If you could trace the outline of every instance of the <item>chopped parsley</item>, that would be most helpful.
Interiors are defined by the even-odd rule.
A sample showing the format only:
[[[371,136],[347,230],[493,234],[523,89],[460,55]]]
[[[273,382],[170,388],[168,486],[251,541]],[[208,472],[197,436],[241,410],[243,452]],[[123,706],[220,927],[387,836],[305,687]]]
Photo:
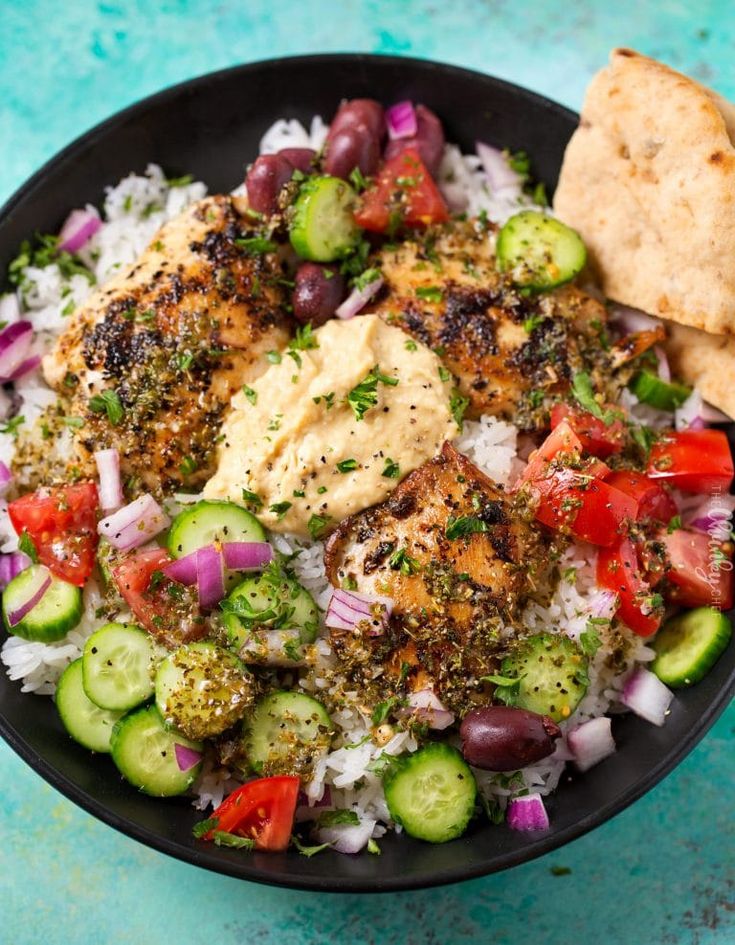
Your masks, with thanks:
[[[452,393],[450,399],[449,407],[453,417],[461,432],[463,426],[464,415],[469,404],[469,398],[462,396],[457,388]]]
[[[299,368],[302,366],[302,360],[299,351],[304,350],[314,349],[319,347],[318,341],[314,336],[312,327],[310,322],[302,327],[297,328],[295,336],[290,342],[286,352],[295,362]]]
[[[538,408],[543,403],[545,396],[545,392],[541,389],[533,389],[528,392],[528,400],[532,409]]]
[[[507,159],[509,165],[512,170],[523,177],[529,176],[531,164],[529,156],[524,150],[519,151],[508,154]]]
[[[38,562],[38,554],[34,543],[27,530],[23,529],[18,542],[18,549],[29,557],[34,564]]]
[[[17,415],[0,424],[0,433],[11,435],[13,438],[17,438],[20,426],[25,423],[25,417],[21,415]]]
[[[277,364],[281,363],[282,359],[280,352],[273,350],[271,350],[266,353],[266,357],[267,361],[271,364]]]
[[[291,836],[291,842],[298,852],[306,857],[310,857],[319,853],[326,849],[331,848],[332,844],[328,842],[316,845],[304,845],[295,834]]]
[[[334,405],[335,392],[330,392],[323,395],[316,396],[312,398],[314,403],[318,405],[324,399],[326,409],[328,410],[332,408]]]
[[[112,389],[108,389],[97,395],[95,395],[89,399],[88,404],[90,410],[95,413],[106,413],[109,421],[113,426],[119,424],[124,415],[124,409],[116,391]]]
[[[187,186],[192,183],[194,179],[192,174],[187,174],[178,177],[167,179],[167,183],[170,188],[178,188]]]
[[[535,314],[530,316],[523,321],[523,328],[529,336],[544,320],[544,316],[539,314]]]
[[[261,255],[275,251],[278,247],[273,241],[261,236],[246,238],[238,238],[234,240],[235,245],[239,248],[243,250],[246,255],[251,256]]]
[[[580,633],[579,642],[583,653],[590,657],[594,657],[601,645],[602,641],[593,626],[589,622],[586,629]]]
[[[186,455],[182,460],[179,466],[179,469],[183,477],[187,477],[196,471],[198,467],[196,462],[192,456]]]
[[[12,285],[20,286],[24,282],[23,271],[27,266],[43,268],[56,263],[63,278],[69,279],[75,275],[83,275],[92,285],[96,281],[94,275],[77,255],[58,249],[59,237],[55,235],[44,235],[38,234],[35,239],[37,245],[33,246],[30,241],[26,240],[21,243],[18,256],[8,266],[8,278]]]
[[[480,677],[481,681],[485,682],[489,682],[496,686],[509,688],[518,686],[521,680],[521,677],[511,677],[495,674]]]
[[[323,494],[327,492],[328,491],[327,487],[322,485],[323,486],[318,487],[317,492],[317,494]]]
[[[195,824],[192,829],[192,834],[195,838],[200,839],[206,834],[217,827],[219,823],[219,819],[215,817],[211,817]]]
[[[356,826],[360,823],[358,815],[354,810],[348,809],[326,810],[318,817],[318,825],[321,827],[329,827],[339,825],[349,825]]]
[[[413,339],[409,339],[405,342],[404,346],[407,351],[412,352],[417,351],[418,347],[416,343]]]
[[[387,478],[396,479],[400,476],[400,465],[394,461],[390,457],[386,457],[385,464],[382,472],[382,476]]]
[[[635,425],[631,425],[629,428],[630,435],[633,440],[640,449],[646,459],[648,458],[651,448],[657,437],[656,431],[648,427]]]
[[[680,515],[676,515],[671,518],[668,524],[667,529],[667,533],[671,534],[675,531],[682,528],[682,520]]]
[[[246,505],[257,509],[263,507],[263,501],[258,494],[244,488],[242,490],[242,495],[243,501]]]
[[[351,575],[346,575],[341,582],[341,588],[345,590],[358,590],[358,585],[356,579]]]
[[[358,166],[356,166],[349,174],[348,179],[357,193],[361,193],[363,191],[369,186],[369,182],[365,177]]]
[[[256,405],[258,397],[257,392],[252,388],[247,385],[243,385],[242,390],[243,394],[252,405]]]
[[[331,520],[331,516],[327,515],[321,515],[313,513],[308,521],[307,526],[312,539],[317,540],[323,535],[328,525]]]
[[[415,573],[420,570],[420,565],[417,559],[411,557],[408,553],[407,549],[403,548],[397,550],[392,553],[388,560],[389,566],[392,570],[400,571],[400,573],[407,576]]]
[[[613,410],[604,410],[598,402],[593,391],[591,380],[588,374],[583,372],[579,372],[573,376],[572,383],[572,394],[580,405],[591,414],[598,419],[602,420],[608,426],[616,419],[617,412]]]
[[[352,408],[357,421],[361,421],[368,410],[377,405],[378,399],[377,388],[379,383],[389,386],[396,386],[399,382],[398,378],[387,375],[381,373],[377,364],[366,377],[348,393],[346,401]]]
[[[305,491],[303,490],[293,490],[292,495],[296,498],[304,498],[305,496]]]
[[[287,512],[292,507],[292,503],[287,500],[269,505],[269,511],[276,515],[277,515],[279,521],[283,519]]]
[[[415,293],[417,297],[429,302],[440,303],[443,299],[443,290],[437,286],[423,286],[416,288]]]
[[[382,278],[382,274],[380,270],[376,268],[368,268],[358,275],[354,280],[353,285],[359,291],[361,291],[374,282]]]
[[[441,381],[444,382],[450,381],[452,377],[451,372],[442,365],[440,365],[438,369],[439,376]]]
[[[468,516],[462,515],[457,517],[449,515],[445,529],[445,534],[448,539],[455,539],[479,533],[487,532],[488,528],[487,524],[480,518],[473,516]]]
[[[340,473],[345,474],[358,468],[358,464],[356,459],[352,458],[348,458],[337,463],[336,466],[337,469]]]
[[[255,847],[255,840],[224,831],[214,830],[212,838],[216,846],[220,846],[241,849],[253,850]]]
[[[84,422],[83,418],[74,416],[67,416],[62,418],[63,424],[69,428],[74,429],[79,429],[84,426]]]
[[[371,719],[373,726],[378,726],[384,723],[392,711],[401,701],[398,696],[393,696],[388,699],[377,704],[372,713]]]
[[[190,367],[194,359],[194,355],[190,352],[176,354],[175,360],[177,368],[180,372],[186,372]]]

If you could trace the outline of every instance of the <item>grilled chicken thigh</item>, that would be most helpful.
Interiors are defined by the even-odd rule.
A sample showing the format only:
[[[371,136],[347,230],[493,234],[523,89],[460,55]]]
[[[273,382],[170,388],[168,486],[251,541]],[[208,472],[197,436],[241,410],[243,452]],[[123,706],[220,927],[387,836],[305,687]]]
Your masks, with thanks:
[[[492,230],[478,221],[454,223],[428,230],[420,237],[387,246],[376,254],[375,265],[381,267],[386,287],[372,310],[440,353],[447,368],[458,377],[461,394],[469,399],[468,417],[487,413],[506,418],[529,430],[543,424],[542,413],[536,409],[545,395],[564,393],[573,374],[580,371],[607,373],[605,354],[600,342],[606,319],[605,306],[573,285],[535,295],[517,290],[496,268]]]
[[[494,671],[503,648],[503,631],[513,623],[546,566],[547,551],[538,532],[503,491],[447,442],[440,455],[410,474],[383,503],[343,521],[329,539],[325,556],[326,572],[333,586],[351,586],[361,593],[389,595],[395,603],[389,628],[382,636],[371,636],[368,631],[332,631],[333,644],[351,677],[369,690],[374,682],[384,694],[387,685],[398,686],[405,681],[412,690],[432,684],[453,708],[464,707],[481,685],[480,677]]]
[[[246,239],[253,235],[230,197],[216,196],[202,200],[165,225],[141,258],[88,298],[42,364],[46,380],[59,393],[60,403],[42,419],[43,441],[36,431],[22,443],[16,463],[22,478],[44,481],[75,468],[81,476],[93,474],[93,451],[108,447],[118,448],[124,476],[148,491],[161,492],[182,485],[199,487],[212,473],[221,417],[235,391],[267,369],[266,351],[284,346],[289,336],[279,261],[274,254],[263,255]],[[65,425],[73,434],[73,455],[66,468],[53,460],[48,441],[60,436]]]

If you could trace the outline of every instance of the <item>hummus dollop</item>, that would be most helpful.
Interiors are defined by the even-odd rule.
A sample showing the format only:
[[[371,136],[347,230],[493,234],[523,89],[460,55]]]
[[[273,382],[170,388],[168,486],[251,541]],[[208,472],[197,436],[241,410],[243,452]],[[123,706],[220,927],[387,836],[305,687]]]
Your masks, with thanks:
[[[286,349],[263,375],[232,398],[232,409],[223,425],[216,473],[205,486],[204,497],[224,499],[253,507],[262,523],[271,531],[320,536],[348,516],[383,500],[404,476],[438,453],[442,443],[460,432],[449,405],[455,382],[432,351],[375,315],[366,314],[347,321],[332,320],[313,332],[312,347]]]

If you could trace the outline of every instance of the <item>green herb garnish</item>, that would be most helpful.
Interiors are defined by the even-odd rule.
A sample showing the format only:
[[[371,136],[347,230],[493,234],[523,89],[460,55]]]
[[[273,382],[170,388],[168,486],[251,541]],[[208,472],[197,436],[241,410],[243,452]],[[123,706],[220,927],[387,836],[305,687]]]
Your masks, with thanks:
[[[124,409],[120,401],[119,396],[116,391],[112,389],[108,389],[99,394],[95,395],[89,399],[88,404],[90,410],[95,413],[106,413],[109,421],[112,425],[118,425],[124,416]]]
[[[354,470],[358,468],[358,464],[356,459],[352,458],[349,458],[344,460],[337,463],[336,466],[337,470],[341,473],[344,474]]]
[[[233,241],[237,247],[243,250],[246,255],[251,256],[255,256],[273,252],[277,249],[277,244],[266,238],[261,236],[246,238],[237,238]]]
[[[406,548],[395,550],[388,559],[389,567],[407,576],[416,573],[421,569],[418,560],[409,555]]]
[[[326,810],[318,817],[318,825],[321,827],[330,827],[338,825],[349,825],[356,826],[360,823],[358,815],[354,810],[348,809]]]
[[[313,513],[308,521],[307,526],[312,539],[317,540],[323,535],[332,517],[329,515],[321,515]]]
[[[382,472],[382,476],[387,478],[396,479],[400,476],[400,465],[394,461],[390,457],[386,457],[385,464]]]
[[[377,388],[379,383],[389,386],[396,386],[399,382],[398,378],[387,375],[381,373],[377,364],[366,377],[348,393],[346,400],[352,408],[357,421],[361,421],[368,410],[377,405],[378,399]]]
[[[18,549],[29,557],[34,564],[38,563],[38,554],[34,543],[27,530],[23,529],[18,541]]]
[[[463,515],[457,517],[450,515],[447,520],[445,530],[445,534],[448,539],[454,539],[488,531],[488,525],[481,519],[474,516],[467,516]]]
[[[437,286],[424,286],[416,288],[415,293],[417,297],[430,302],[438,303],[443,300],[443,290]]]
[[[242,390],[243,393],[247,399],[252,405],[256,405],[258,396],[256,391],[252,388],[247,385],[243,385]]]
[[[283,519],[287,512],[292,507],[292,503],[287,500],[269,505],[269,511],[276,515],[277,515],[279,521]]]

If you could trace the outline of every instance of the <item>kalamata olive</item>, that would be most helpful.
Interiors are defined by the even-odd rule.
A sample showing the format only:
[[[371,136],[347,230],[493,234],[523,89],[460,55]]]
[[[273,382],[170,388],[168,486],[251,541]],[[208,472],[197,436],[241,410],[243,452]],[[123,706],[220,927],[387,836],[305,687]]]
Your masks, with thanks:
[[[308,148],[285,148],[277,152],[279,156],[284,157],[295,168],[305,173],[309,173],[313,171],[313,162],[316,156],[316,152]]]
[[[356,166],[366,176],[372,175],[376,170],[380,159],[380,140],[364,125],[356,126],[341,130],[327,141],[326,146],[324,167],[327,174],[347,179]]]
[[[408,147],[416,149],[430,174],[436,176],[443,155],[445,144],[445,138],[441,122],[435,114],[423,105],[419,104],[415,107],[417,122],[417,132],[414,137],[389,141],[385,151],[385,159],[390,159]]]
[[[272,214],[277,208],[277,197],[282,187],[291,179],[295,166],[281,154],[260,155],[251,166],[246,176],[245,182],[249,206],[255,211],[265,214]]]
[[[297,320],[303,324],[310,322],[315,327],[324,323],[332,316],[344,297],[345,286],[344,279],[334,267],[309,262],[301,265],[295,274],[295,285],[292,295],[293,313]]]
[[[340,106],[331,123],[328,137],[332,137],[347,128],[364,127],[368,129],[374,137],[380,141],[385,133],[386,127],[383,107],[377,101],[369,99],[355,99],[343,102]]]
[[[463,756],[468,763],[482,769],[498,771],[508,771],[522,768],[552,754],[555,749],[555,741],[562,732],[552,719],[523,709],[506,706],[485,706],[471,710],[462,721],[460,728]]]

